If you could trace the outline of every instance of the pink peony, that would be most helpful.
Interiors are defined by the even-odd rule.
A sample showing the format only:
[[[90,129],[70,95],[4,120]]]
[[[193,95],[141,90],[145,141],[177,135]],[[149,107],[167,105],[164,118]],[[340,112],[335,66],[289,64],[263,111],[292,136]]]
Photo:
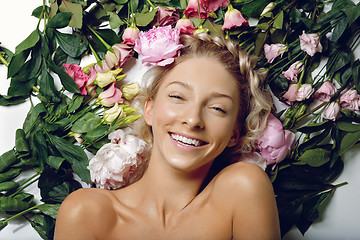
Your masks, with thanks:
[[[116,136],[116,142],[112,138],[111,142],[104,145],[89,162],[89,167],[91,180],[98,188],[111,189],[118,189],[129,185],[135,182],[141,178],[146,168],[147,164],[148,149],[145,142],[141,139],[133,135],[127,133],[120,129],[110,134],[109,133],[109,138]]]
[[[283,127],[281,123],[274,115],[270,114],[267,120],[267,124],[266,128],[258,140],[256,140],[256,144],[261,156],[265,158],[268,164],[276,164],[283,160],[290,152],[293,147],[295,143],[295,134],[292,132],[287,130],[283,130]]]
[[[183,18],[178,20],[175,26],[176,29],[180,29],[180,34],[186,34],[192,36],[194,33],[195,28],[192,21],[191,20],[186,18]]]
[[[139,34],[140,30],[137,28],[135,24],[130,25],[132,26],[126,28],[122,36],[123,42],[121,43],[128,45],[135,45],[135,41],[139,38]]]
[[[158,9],[157,18],[157,22],[159,26],[173,25],[179,20],[180,16],[180,15],[177,9],[173,7],[169,7],[159,6],[156,8]]]
[[[134,49],[141,55],[143,64],[147,65],[151,64],[155,66],[164,66],[173,62],[174,62],[175,58],[179,56],[180,52],[179,50],[184,46],[180,44],[179,39],[180,29],[172,29],[171,26],[166,26],[164,27],[151,28],[148,32],[140,32],[138,41],[137,39]]]
[[[331,96],[336,93],[336,89],[334,85],[329,81],[325,81],[321,86],[314,94],[314,98],[318,99],[318,100],[326,102],[330,101]]]
[[[112,107],[115,103],[123,103],[124,101],[123,97],[122,99],[122,94],[121,90],[115,87],[115,82],[111,83],[107,90],[106,90],[99,94],[98,98],[97,99],[97,103],[104,106],[108,107]]]
[[[67,74],[74,80],[78,87],[81,93],[81,95],[87,95],[87,91],[86,88],[89,77],[85,72],[83,72],[80,66],[75,64],[70,64],[64,63],[63,65]]]
[[[276,58],[281,55],[282,56],[284,52],[285,52],[289,49],[283,44],[270,44],[272,45],[265,44],[264,47],[264,53],[266,58],[269,63],[272,63],[275,59]]]
[[[328,119],[334,121],[339,117],[340,107],[339,103],[335,102],[331,102],[328,106],[326,106],[322,113],[323,118]]]
[[[297,83],[298,79],[297,80],[297,76],[302,70],[303,72],[303,66],[302,62],[298,61],[297,61],[291,65],[288,69],[288,70],[282,72],[283,75],[289,80],[293,83]]]
[[[200,0],[200,5],[201,5],[207,10],[205,11],[211,12],[215,12],[218,8],[223,7],[229,6],[228,5],[229,1],[227,0]]]
[[[198,9],[198,0],[189,0],[188,4],[185,10],[184,9],[184,14],[189,18],[193,17],[198,18],[199,18]],[[202,19],[205,18],[209,17],[209,13],[205,10],[203,6],[200,3],[199,9],[200,7],[200,16]]]
[[[348,90],[340,96],[340,105],[342,109],[348,109],[354,111],[359,111],[360,100],[360,96],[357,91],[353,89],[354,90],[349,89],[351,90]]]
[[[306,34],[304,31],[303,34],[299,36],[300,40],[300,46],[301,50],[305,51],[308,55],[313,56],[317,52],[322,52],[322,44],[321,46],[319,35],[316,33],[310,34]]]
[[[222,25],[222,30],[229,29],[234,27],[238,27],[243,26],[241,25],[248,26],[249,25],[247,20],[243,17],[240,11],[234,8],[233,8],[231,4],[230,5],[229,3],[227,12],[225,13],[224,22],[223,27]]]

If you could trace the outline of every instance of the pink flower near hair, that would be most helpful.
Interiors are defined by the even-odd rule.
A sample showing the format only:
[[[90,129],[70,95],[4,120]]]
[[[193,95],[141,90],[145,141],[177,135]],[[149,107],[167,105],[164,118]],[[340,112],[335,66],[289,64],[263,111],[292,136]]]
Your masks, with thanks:
[[[289,154],[295,143],[295,135],[292,131],[284,130],[281,123],[274,115],[270,114],[267,120],[266,128],[258,140],[256,140],[256,144],[261,156],[265,158],[268,164],[276,164],[280,162]]]
[[[289,87],[287,92],[282,96],[283,98],[287,104],[291,105],[296,101],[302,101],[309,98],[311,95],[313,91],[312,85],[308,84],[302,84],[298,90],[298,88],[297,84],[291,84]]]
[[[247,26],[249,25],[247,20],[243,17],[240,11],[234,8],[233,8],[231,4],[229,4],[227,12],[225,13],[224,22],[223,27],[222,25],[222,30],[229,29],[234,27]]]
[[[288,89],[287,91],[282,97],[288,105],[291,105],[296,101],[297,97],[297,85],[295,84],[291,84]]]
[[[320,42],[320,38],[318,34],[317,33],[307,34],[304,31],[303,34],[299,36],[300,40],[300,46],[301,50],[305,51],[308,55],[313,56],[314,56],[316,52],[322,52],[322,46]]]
[[[289,49],[283,44],[274,44],[268,45],[270,44],[265,44],[264,47],[264,53],[266,58],[269,63],[272,63],[277,57],[281,55],[282,56],[284,52],[285,52]]]
[[[101,147],[94,157],[89,162],[89,166],[91,181],[96,184],[96,187],[106,189],[118,189],[129,185],[140,179],[146,169],[149,151],[147,147],[146,142],[139,138],[120,129],[109,135],[109,138],[115,138],[117,140],[111,139],[111,143],[108,143]]]
[[[282,72],[283,75],[289,80],[293,83],[297,83],[298,79],[297,77],[300,72],[303,71],[303,66],[302,62],[298,61],[297,61],[291,65],[288,69],[288,70]]]
[[[322,113],[323,118],[328,119],[334,121],[339,117],[340,107],[339,103],[335,102],[331,102],[328,106],[326,106]]]
[[[134,26],[127,27],[124,31],[123,36],[122,34],[123,44],[130,45],[135,45],[135,41],[139,38],[139,34],[140,30],[134,25]]]
[[[215,12],[218,8],[223,7],[229,6],[228,5],[229,1],[227,0],[199,0],[200,4],[207,10],[205,11],[211,12]]]
[[[342,109],[346,109],[354,111],[359,111],[360,100],[360,96],[357,91],[353,89],[350,89],[345,92],[346,93],[341,94],[340,99],[340,105]]]
[[[112,47],[113,52],[108,50],[105,56],[105,60],[101,60],[101,66],[97,63],[94,68],[97,72],[104,73],[115,68],[123,67],[132,56],[134,52],[132,46],[130,46],[120,43],[122,44],[117,44],[113,46]]]
[[[180,29],[172,29],[171,26],[166,26],[164,27],[151,28],[148,32],[140,32],[139,37],[135,44],[134,48],[141,56],[142,63],[145,65],[164,66],[172,63],[176,57],[178,57],[180,53],[180,49],[184,46],[179,42]]]
[[[74,80],[79,89],[81,93],[81,95],[87,95],[87,91],[86,88],[89,77],[86,73],[84,73],[79,65],[74,64],[70,64],[64,63],[63,65],[67,74]]]
[[[122,99],[122,94],[121,90],[116,87],[115,86],[115,82],[114,82],[110,84],[110,85],[106,90],[99,94],[97,101],[98,104],[108,107],[112,107],[115,103],[123,103],[124,101],[123,97]]]
[[[183,18],[178,20],[175,26],[176,29],[180,29],[180,34],[186,34],[192,36],[193,36],[195,28],[192,21],[191,20],[186,18]]]
[[[189,0],[188,4],[185,10],[184,9],[184,14],[189,18],[193,17],[198,18],[199,18],[198,9],[198,0]],[[201,3],[200,2],[200,7],[199,5],[200,11],[200,16],[202,19],[205,18],[209,17],[209,13],[205,10]]]
[[[172,26],[179,20],[180,16],[180,15],[177,9],[173,7],[169,7],[159,6],[156,8],[158,9],[157,18],[157,22],[159,26],[165,26],[170,25]]]
[[[326,102],[330,101],[331,96],[336,93],[336,89],[334,85],[329,81],[325,81],[321,86],[314,94],[314,98],[318,99],[318,100]]]

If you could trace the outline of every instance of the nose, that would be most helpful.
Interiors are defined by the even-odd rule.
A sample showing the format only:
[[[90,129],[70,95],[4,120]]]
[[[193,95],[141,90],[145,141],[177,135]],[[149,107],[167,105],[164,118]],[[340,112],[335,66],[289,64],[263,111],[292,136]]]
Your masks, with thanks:
[[[199,107],[191,106],[184,112],[183,117],[183,124],[185,124],[191,129],[198,129],[196,130],[204,129],[205,125],[203,119],[202,113],[202,109]]]

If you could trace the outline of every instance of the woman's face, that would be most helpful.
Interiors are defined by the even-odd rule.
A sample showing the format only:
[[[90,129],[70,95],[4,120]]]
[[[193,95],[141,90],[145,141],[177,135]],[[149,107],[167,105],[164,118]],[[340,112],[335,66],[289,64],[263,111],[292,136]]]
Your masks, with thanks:
[[[144,116],[147,124],[152,126],[153,136],[153,142],[152,157],[160,158],[174,168],[185,171],[192,171],[200,168],[204,166],[210,166],[213,161],[226,147],[235,145],[238,139],[239,131],[236,126],[237,117],[239,109],[239,94],[237,84],[235,78],[218,62],[209,58],[202,57],[200,58],[190,58],[179,64],[165,76],[154,99],[148,100],[145,106]]]

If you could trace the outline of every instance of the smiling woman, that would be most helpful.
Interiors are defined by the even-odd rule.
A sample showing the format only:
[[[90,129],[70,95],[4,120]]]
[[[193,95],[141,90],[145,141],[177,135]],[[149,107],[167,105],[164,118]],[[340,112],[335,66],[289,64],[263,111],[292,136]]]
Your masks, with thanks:
[[[247,239],[280,239],[279,224],[275,199],[270,180],[262,169],[253,164],[244,162],[247,158],[247,154],[265,127],[265,121],[272,107],[266,102],[267,95],[262,88],[260,79],[253,68],[253,59],[230,41],[200,33],[194,37],[184,36],[179,40],[183,46],[178,57],[171,64],[156,67],[146,76],[153,75],[152,81],[144,95],[144,123],[143,131],[147,132],[147,140],[152,146],[151,154],[148,167],[141,179],[128,187],[112,191],[96,189],[84,189],[71,194],[63,203],[59,210],[55,232],[55,239],[68,239],[76,236],[80,239],[96,239],[100,237],[107,239]],[[257,228],[260,223],[261,231]]]

